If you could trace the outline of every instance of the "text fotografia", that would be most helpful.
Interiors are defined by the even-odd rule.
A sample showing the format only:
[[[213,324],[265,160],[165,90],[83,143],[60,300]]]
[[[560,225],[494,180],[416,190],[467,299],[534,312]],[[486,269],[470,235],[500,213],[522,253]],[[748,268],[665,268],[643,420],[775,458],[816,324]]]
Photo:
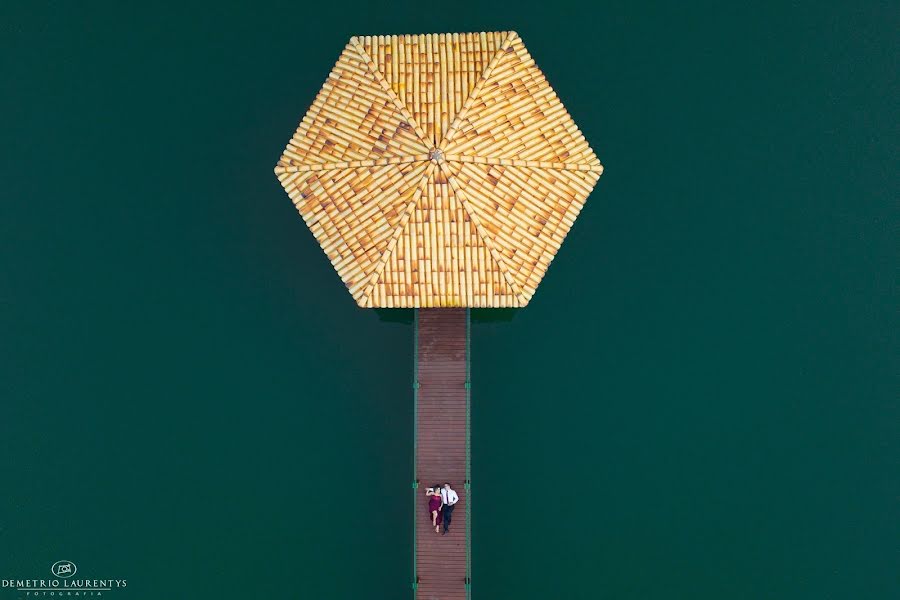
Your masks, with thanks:
[[[70,597],[99,596],[106,592],[127,587],[127,579],[1,579],[0,587],[25,593],[26,596]]]

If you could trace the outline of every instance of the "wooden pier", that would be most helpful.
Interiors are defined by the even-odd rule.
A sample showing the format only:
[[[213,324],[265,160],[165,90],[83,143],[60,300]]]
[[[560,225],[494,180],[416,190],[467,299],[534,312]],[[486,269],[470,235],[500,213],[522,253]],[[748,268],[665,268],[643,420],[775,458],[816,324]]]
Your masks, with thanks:
[[[417,309],[415,324],[415,371],[414,388],[416,425],[414,502],[415,507],[413,588],[417,600],[464,600],[470,597],[469,428],[469,316],[467,308],[449,309]],[[452,515],[452,524],[448,535],[437,534],[432,526],[424,493],[425,488],[448,481],[460,497]]]

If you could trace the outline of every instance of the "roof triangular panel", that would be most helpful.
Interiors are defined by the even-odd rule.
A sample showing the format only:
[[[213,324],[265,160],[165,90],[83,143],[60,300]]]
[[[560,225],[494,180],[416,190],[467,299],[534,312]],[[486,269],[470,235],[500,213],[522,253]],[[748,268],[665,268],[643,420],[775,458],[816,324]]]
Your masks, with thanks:
[[[484,32],[478,33],[372,36],[363,36],[358,38],[364,50],[425,134],[425,140],[433,146],[439,145],[450,124],[461,109],[491,60],[508,34],[504,32]]]
[[[501,267],[494,259],[490,250],[444,175],[437,169],[429,179],[421,196],[388,259],[371,295],[374,306],[395,298],[397,307],[455,307],[462,306],[485,307],[495,306],[510,307],[518,306],[517,294],[508,283]]]
[[[552,169],[462,162],[448,164],[455,187],[464,190],[465,207],[481,225],[486,238],[526,301],[534,292],[571,227],[599,176],[597,172],[585,170]]]
[[[284,152],[279,166],[292,166],[399,158],[426,154],[431,146],[420,139],[402,113],[392,93],[384,87],[377,73],[373,73],[355,46],[348,44]]]
[[[283,173],[279,178],[301,215],[355,299],[360,300],[367,284],[381,263],[381,259],[423,179],[428,163],[418,162],[390,165]]]
[[[595,155],[518,36],[513,34],[497,61],[491,67],[477,95],[473,95],[470,105],[455,125],[454,137],[446,144],[445,150],[448,155],[463,155],[558,163],[600,165]]]

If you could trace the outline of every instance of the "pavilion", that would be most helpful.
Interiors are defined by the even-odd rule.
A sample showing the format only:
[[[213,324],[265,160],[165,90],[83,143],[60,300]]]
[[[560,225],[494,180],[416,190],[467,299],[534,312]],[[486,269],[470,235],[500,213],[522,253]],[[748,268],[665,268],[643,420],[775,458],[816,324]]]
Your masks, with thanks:
[[[417,598],[442,599],[471,597],[471,537],[469,308],[515,308],[527,306],[604,168],[514,31],[474,33],[352,37],[276,165],[276,175],[360,308],[416,308],[414,388],[416,445],[413,484],[415,528],[412,586]],[[450,535],[440,536],[430,527],[419,483],[428,484],[450,480],[461,496]]]

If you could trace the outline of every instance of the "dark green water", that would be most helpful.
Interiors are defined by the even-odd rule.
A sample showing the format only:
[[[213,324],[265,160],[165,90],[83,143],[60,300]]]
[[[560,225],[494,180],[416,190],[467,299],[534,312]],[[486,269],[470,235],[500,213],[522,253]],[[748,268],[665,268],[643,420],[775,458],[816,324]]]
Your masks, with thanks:
[[[159,8],[90,3],[5,2],[0,7],[0,395],[0,578],[41,578],[58,559],[73,560],[85,577],[127,578],[128,588],[106,594],[113,598],[407,598],[411,542],[411,325],[356,308],[270,171],[350,34],[511,29],[519,32],[606,166],[607,170],[530,306],[504,321],[479,313],[473,328],[473,574],[475,599],[884,599],[900,597],[898,535],[897,273],[898,9],[890,3],[617,4],[506,3],[478,8],[420,3],[247,4],[244,8],[183,2]]]

